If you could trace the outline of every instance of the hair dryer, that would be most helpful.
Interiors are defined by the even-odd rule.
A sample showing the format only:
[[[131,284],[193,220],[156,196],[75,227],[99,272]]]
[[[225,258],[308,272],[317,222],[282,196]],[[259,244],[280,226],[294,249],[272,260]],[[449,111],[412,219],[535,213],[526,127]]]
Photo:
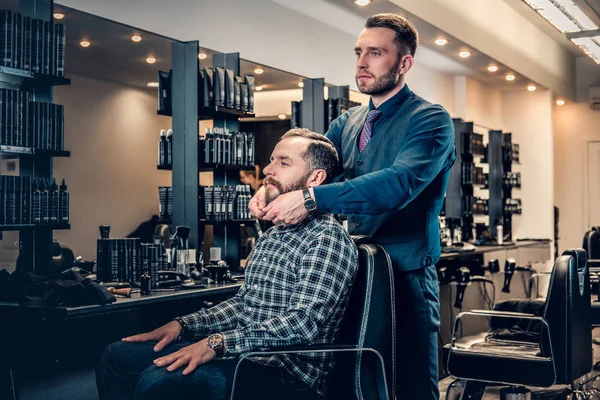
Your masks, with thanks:
[[[465,267],[461,267],[458,272],[460,273],[457,277],[457,292],[454,307],[461,309],[464,297],[465,291],[470,280],[470,272],[469,268]]]
[[[505,273],[504,281],[504,285],[502,289],[502,292],[506,293],[510,293],[510,284],[516,268],[516,262],[514,258],[508,258],[505,263],[505,268],[504,275]]]

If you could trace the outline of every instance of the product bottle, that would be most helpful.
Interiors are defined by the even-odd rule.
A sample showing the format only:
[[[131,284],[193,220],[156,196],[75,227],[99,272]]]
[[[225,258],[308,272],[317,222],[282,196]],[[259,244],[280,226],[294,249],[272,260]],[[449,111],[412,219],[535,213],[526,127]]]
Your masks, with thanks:
[[[50,185],[49,196],[49,222],[54,224],[58,223],[59,219],[59,197],[58,186],[54,177]]]
[[[37,224],[41,223],[41,193],[39,189],[39,185],[37,179],[34,178],[32,184],[31,208],[32,223]]]
[[[496,227],[496,240],[498,245],[502,245],[503,243],[503,226],[500,224],[499,223]]]
[[[172,129],[168,129],[166,135],[166,164],[171,165],[172,165],[172,140],[173,131]]]
[[[64,178],[63,178],[60,186],[59,199],[59,223],[69,223],[69,194],[67,191],[67,186]]]
[[[49,223],[49,193],[47,189],[45,179],[42,179],[40,185],[40,190],[41,194],[40,195],[41,223],[45,224]]]
[[[159,165],[163,165],[167,164],[166,161],[167,140],[166,135],[166,130],[162,129],[160,131],[160,139],[158,145],[158,163]]]

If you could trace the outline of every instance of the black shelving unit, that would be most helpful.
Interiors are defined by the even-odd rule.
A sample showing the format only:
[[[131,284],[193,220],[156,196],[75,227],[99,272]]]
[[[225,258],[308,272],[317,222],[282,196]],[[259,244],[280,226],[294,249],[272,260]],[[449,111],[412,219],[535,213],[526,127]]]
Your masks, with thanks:
[[[201,163],[199,157],[198,120],[213,120],[213,128],[226,128],[230,131],[239,131],[239,117],[254,117],[254,114],[222,107],[210,108],[199,108],[198,84],[200,67],[198,58],[199,48],[198,41],[172,43],[172,54],[171,103],[174,137],[172,147],[172,165],[159,165],[158,169],[172,169],[172,226],[185,225],[190,227],[189,246],[200,250],[204,240],[205,226],[213,225],[213,247],[221,247],[224,260],[234,269],[239,269],[239,252],[240,234],[239,225],[252,222],[252,220],[201,220],[199,206],[200,192],[199,171],[209,171],[213,173],[213,185],[218,186],[240,185],[239,170],[254,169],[248,166]],[[213,55],[213,68],[218,66],[233,70],[235,76],[240,76],[240,62],[239,53]],[[158,111],[158,114],[167,116],[171,113]]]
[[[48,276],[52,259],[51,252],[53,240],[53,229],[70,229],[70,224],[26,224],[22,225],[2,225],[0,230],[19,230],[19,261],[17,267],[24,272],[33,272],[40,275]],[[0,66],[0,81],[3,87],[25,91],[29,93],[32,102],[52,103],[53,95],[53,86],[62,86],[70,84],[70,79],[59,76],[52,76],[6,66]],[[31,148],[10,148],[6,146],[0,148],[0,155],[20,157],[20,176],[41,179],[51,179],[53,175],[53,157],[70,157],[70,151],[44,151]],[[19,12],[26,17],[41,19],[46,22],[53,23],[53,0],[19,0]]]
[[[492,130],[488,132],[489,138],[487,150],[487,154],[489,165],[488,181],[489,183],[489,225],[491,237],[496,240],[496,228],[499,223],[503,224],[504,213],[502,189],[503,191],[503,174],[502,151],[502,131]]]
[[[254,171],[256,167],[252,166],[248,166],[228,164],[221,164],[213,163],[207,164],[201,163],[198,167],[199,172],[211,172],[215,170],[222,169],[228,170],[243,171]],[[157,170],[172,170],[172,164],[165,164],[163,165],[157,165]]]
[[[521,214],[520,199],[513,199],[512,194],[512,190],[521,188],[520,183],[514,187],[511,181],[513,164],[520,164],[518,151],[515,151],[515,146],[518,150],[518,146],[512,142],[512,133],[505,133],[502,137],[502,155],[503,177],[502,195],[503,217],[503,226],[505,235],[509,235],[509,238],[512,239],[513,227],[512,220],[512,216],[516,214]],[[519,204],[518,206],[514,206],[513,201]]]

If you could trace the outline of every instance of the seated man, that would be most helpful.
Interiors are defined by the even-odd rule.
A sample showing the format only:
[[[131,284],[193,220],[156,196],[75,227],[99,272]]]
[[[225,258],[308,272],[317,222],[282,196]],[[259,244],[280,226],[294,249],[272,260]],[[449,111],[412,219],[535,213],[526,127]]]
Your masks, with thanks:
[[[314,344],[331,344],[336,340],[358,264],[357,250],[350,237],[333,217],[313,211],[303,222],[292,226],[275,225],[259,238],[250,258],[243,285],[236,296],[215,306],[181,317],[151,332],[124,338],[122,342],[114,343],[105,350],[97,373],[98,387],[101,398],[113,400],[128,399],[196,399],[200,400],[229,399],[236,362],[233,357],[259,348]],[[317,399],[324,394],[325,380],[334,363],[330,353],[310,353],[301,355],[278,355],[245,361],[240,369],[237,383],[244,394],[243,398]],[[267,200],[271,201],[281,194],[326,183],[338,171],[338,158],[334,145],[323,136],[304,129],[292,129],[282,136],[271,155],[271,163],[264,169]],[[269,397],[263,394],[264,389],[270,390]]]

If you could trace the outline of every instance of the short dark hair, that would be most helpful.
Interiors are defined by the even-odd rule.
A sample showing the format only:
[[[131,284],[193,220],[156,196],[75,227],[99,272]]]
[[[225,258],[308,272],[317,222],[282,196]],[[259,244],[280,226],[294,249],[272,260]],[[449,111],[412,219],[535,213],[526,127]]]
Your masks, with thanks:
[[[329,183],[339,171],[339,158],[335,147],[331,141],[323,135],[311,131],[305,128],[295,128],[288,131],[282,136],[280,140],[293,137],[300,137],[311,140],[306,150],[301,156],[308,163],[308,168],[307,175],[318,169],[324,169],[327,175],[324,183]]]
[[[399,15],[390,13],[381,13],[370,17],[365,24],[365,28],[387,28],[393,30],[395,33],[395,43],[399,49],[400,56],[408,54],[414,56],[418,45],[418,32],[412,23],[407,19]]]

